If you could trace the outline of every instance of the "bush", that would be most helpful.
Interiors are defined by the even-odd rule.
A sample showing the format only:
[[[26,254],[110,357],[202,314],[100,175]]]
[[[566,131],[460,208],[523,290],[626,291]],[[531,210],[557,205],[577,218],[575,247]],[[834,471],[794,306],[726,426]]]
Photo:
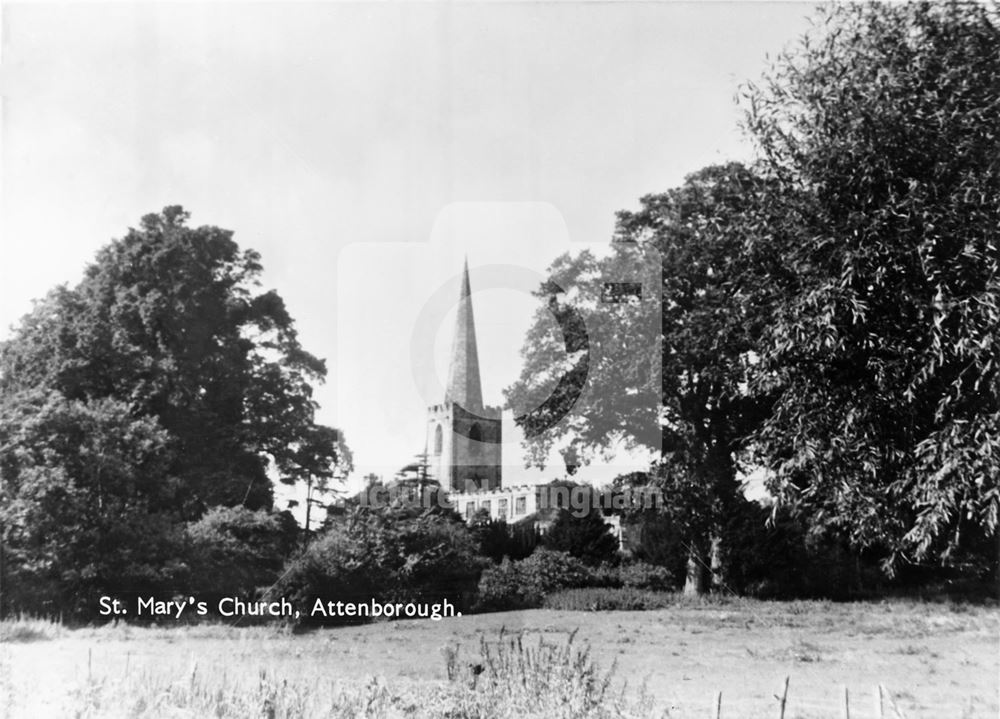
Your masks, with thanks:
[[[664,567],[642,562],[635,562],[628,564],[624,564],[619,567],[619,574],[621,586],[631,588],[658,591],[666,591],[672,589],[675,585],[674,575]]]
[[[590,582],[591,577],[590,572],[583,562],[567,553],[541,548],[517,564],[524,582],[529,586],[536,588],[543,595],[558,589],[585,586]]]
[[[479,585],[478,609],[488,611],[511,610],[541,606],[543,600],[547,594],[560,589],[585,586],[591,581],[591,574],[583,563],[566,553],[540,548],[527,558],[518,562],[505,559],[499,566],[490,568],[483,572]]]
[[[588,586],[597,587],[602,587],[617,588],[622,586],[621,568],[625,565],[619,566],[608,563],[603,563],[596,567],[590,568]]]
[[[332,624],[365,621],[340,617],[307,617],[317,599],[359,602],[375,599],[381,602],[438,602],[446,598],[462,611],[471,606],[479,576],[486,562],[477,553],[474,539],[461,519],[451,514],[401,512],[391,509],[359,509],[333,520],[324,534],[320,535],[301,555],[290,563],[285,574],[268,594],[274,597],[284,596],[303,609],[304,620]]]
[[[505,557],[498,566],[488,568],[482,573],[478,586],[478,594],[476,606],[477,611],[500,611],[521,609],[539,606],[542,598],[531,589],[523,584],[520,572],[515,563]]]
[[[280,575],[284,563],[296,548],[298,526],[289,512],[271,513],[262,510],[252,511],[244,507],[216,507],[211,509],[200,519],[187,525],[189,548],[190,577],[187,592],[206,600],[212,605],[223,596],[251,597],[260,589],[269,585]]]
[[[688,551],[680,528],[666,513],[658,511],[646,511],[635,515],[623,524],[623,540],[625,552],[634,560],[667,568],[673,576],[679,578],[684,577],[688,556]]]

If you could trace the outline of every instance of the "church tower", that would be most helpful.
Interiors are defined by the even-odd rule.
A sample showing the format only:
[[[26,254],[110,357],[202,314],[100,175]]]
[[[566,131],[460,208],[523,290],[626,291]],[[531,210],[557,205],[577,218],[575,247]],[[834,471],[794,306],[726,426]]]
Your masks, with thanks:
[[[449,492],[463,492],[501,488],[501,409],[483,404],[468,264],[467,259],[464,266],[451,353],[447,385],[443,403],[428,407],[427,448],[429,472]]]

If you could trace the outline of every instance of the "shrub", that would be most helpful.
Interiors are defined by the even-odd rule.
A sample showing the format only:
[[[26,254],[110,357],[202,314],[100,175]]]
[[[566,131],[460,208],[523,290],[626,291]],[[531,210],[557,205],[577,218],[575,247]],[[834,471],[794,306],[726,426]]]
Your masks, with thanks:
[[[620,584],[625,587],[658,591],[666,591],[672,589],[675,585],[674,577],[670,571],[664,567],[642,562],[635,562],[628,564],[624,564],[619,567]]]
[[[542,597],[531,588],[524,585],[518,567],[508,558],[504,558],[500,565],[488,568],[483,572],[479,582],[476,609],[480,611],[495,611],[514,610],[539,606]]]
[[[656,511],[646,511],[636,514],[623,524],[624,549],[632,559],[654,565],[666,567],[675,578],[684,577],[688,556],[688,552],[682,533],[677,525],[667,513]]]
[[[622,586],[621,570],[624,565],[618,566],[608,563],[603,563],[596,567],[590,568],[588,586],[599,587],[612,587],[616,588]]]
[[[461,609],[467,609],[475,596],[476,585],[485,562],[477,553],[474,540],[461,518],[448,514],[398,512],[392,509],[358,509],[331,522],[325,533],[319,537],[297,558],[290,563],[285,574],[268,594],[275,596],[284,596],[308,612],[318,599],[363,602],[373,599],[389,602],[435,602],[447,599]],[[310,619],[326,623],[345,623],[347,618],[317,617]]]
[[[252,511],[244,507],[216,507],[211,509],[199,520],[187,525],[190,565],[189,592],[209,601],[211,606],[222,596],[252,596],[259,588],[269,585],[281,572],[283,565],[296,546],[297,525],[289,513],[269,513],[263,510]]]
[[[527,586],[533,587],[543,595],[555,590],[588,585],[590,578],[590,572],[583,562],[567,553],[541,548],[527,558],[517,563],[522,579]]]
[[[479,585],[478,609],[488,611],[521,609],[540,606],[546,595],[559,589],[584,586],[590,582],[591,574],[583,563],[566,553],[540,548],[527,558],[518,562],[506,559],[498,566],[490,568],[483,572]]]

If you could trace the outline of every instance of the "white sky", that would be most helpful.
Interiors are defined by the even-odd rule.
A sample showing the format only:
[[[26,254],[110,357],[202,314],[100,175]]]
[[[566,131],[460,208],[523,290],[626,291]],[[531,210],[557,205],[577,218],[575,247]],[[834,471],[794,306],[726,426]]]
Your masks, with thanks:
[[[2,225],[0,239],[0,338],[51,286],[76,281],[99,247],[167,204],[183,204],[195,223],[234,229],[238,243],[263,253],[265,288],[277,288],[297,321],[303,346],[328,360],[330,379],[318,392],[322,420],[343,428],[360,469],[390,475],[423,447],[424,412],[445,372],[451,325],[446,315],[430,349],[414,341],[414,327],[432,295],[459,272],[464,253],[471,259],[473,289],[497,282],[485,265],[506,264],[540,273],[564,248],[608,241],[616,210],[635,207],[642,194],[665,190],[705,164],[748,157],[734,98],[740,83],[759,76],[767,60],[804,31],[812,5],[801,3],[577,3],[456,4],[198,3],[3,5]],[[519,350],[535,304],[522,290],[530,272],[510,271],[508,285],[474,294],[485,398],[496,405],[519,371]]]

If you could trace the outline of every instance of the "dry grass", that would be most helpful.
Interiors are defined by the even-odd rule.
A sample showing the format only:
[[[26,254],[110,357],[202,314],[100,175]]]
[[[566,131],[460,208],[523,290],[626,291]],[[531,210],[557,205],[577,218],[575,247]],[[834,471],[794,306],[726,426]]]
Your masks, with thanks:
[[[785,676],[791,676],[788,717],[838,717],[845,684],[859,703],[859,717],[870,711],[874,684],[884,683],[907,718],[997,717],[997,614],[994,607],[894,601],[865,603],[765,602],[715,598],[692,601],[673,596],[669,608],[650,611],[575,611],[535,610],[462,617],[438,622],[414,620],[295,633],[285,625],[237,627],[216,624],[141,626],[119,624],[67,629],[54,622],[22,618],[0,625],[0,716],[21,717],[245,717],[373,716],[476,717],[560,716],[558,706],[571,706],[562,716],[648,716],[649,704],[677,719],[709,715],[715,692],[723,691],[723,716],[775,719],[775,697]],[[647,684],[649,699],[635,688]]]
[[[52,619],[31,617],[24,615],[20,615],[15,618],[3,620],[0,624],[0,643],[13,642],[28,642],[50,640],[65,636],[67,630],[61,622]]]
[[[610,692],[613,669],[603,673],[591,660],[589,647],[576,643],[574,632],[562,642],[550,642],[541,637],[526,639],[523,632],[511,634],[502,630],[497,641],[482,640],[479,655],[472,662],[462,663],[458,646],[444,648],[447,681],[423,685],[405,682],[390,684],[375,678],[362,685],[307,681],[262,670],[252,683],[233,675],[199,667],[197,663],[181,676],[149,668],[120,677],[91,675],[71,692],[71,713],[79,719],[152,719],[160,717],[216,717],[222,719],[320,719],[363,716],[378,719],[385,717],[445,717],[452,719],[542,717],[593,719],[652,716],[652,703],[641,690],[634,698]]]

